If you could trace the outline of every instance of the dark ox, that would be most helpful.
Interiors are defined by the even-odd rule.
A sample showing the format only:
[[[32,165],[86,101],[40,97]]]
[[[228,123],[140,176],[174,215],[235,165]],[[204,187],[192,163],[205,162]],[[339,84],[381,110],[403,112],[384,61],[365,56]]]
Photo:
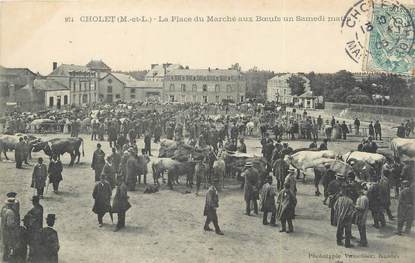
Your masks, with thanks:
[[[39,142],[40,139],[39,139],[32,135],[28,135],[22,134],[18,133],[20,134],[10,135],[1,135],[0,138],[0,161],[2,160],[1,157],[1,152],[5,156],[6,160],[10,160],[9,159],[7,155],[7,151],[10,151],[15,150],[16,145],[19,141],[20,136],[21,137],[27,137],[28,143],[28,149],[29,159],[30,157],[30,153],[32,150],[35,144]]]
[[[81,162],[80,161],[80,147],[82,143],[82,156],[84,156],[84,144],[82,138],[56,138],[46,141],[35,144],[33,148],[33,152],[38,152],[43,150],[45,154],[51,158],[53,155],[57,155],[60,160],[60,156],[66,153],[70,153],[71,159],[69,166],[73,166],[77,156],[77,163]]]

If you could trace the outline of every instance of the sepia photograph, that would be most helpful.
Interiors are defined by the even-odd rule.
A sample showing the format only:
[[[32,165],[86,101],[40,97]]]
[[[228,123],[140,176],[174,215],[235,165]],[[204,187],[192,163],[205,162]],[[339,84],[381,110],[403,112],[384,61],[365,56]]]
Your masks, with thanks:
[[[224,262],[333,263],[415,263],[415,234],[413,228],[415,210],[415,0],[259,0],[255,1],[205,0],[0,0],[0,262],[23,263],[122,263],[149,262],[220,263]]]

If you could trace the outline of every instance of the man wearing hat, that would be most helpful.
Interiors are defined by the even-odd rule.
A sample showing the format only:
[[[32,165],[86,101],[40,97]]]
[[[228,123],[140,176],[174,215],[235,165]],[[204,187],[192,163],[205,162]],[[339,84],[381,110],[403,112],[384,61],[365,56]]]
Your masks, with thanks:
[[[332,226],[336,226],[334,211],[334,205],[336,202],[342,187],[345,183],[345,177],[341,174],[336,174],[336,179],[330,182],[328,185],[327,189],[329,201],[328,207],[331,209],[330,218],[331,224]]]
[[[321,151],[324,150],[328,150],[328,144],[327,146],[328,142],[328,139],[324,138],[326,139],[323,139],[323,141],[320,145],[318,149]]]
[[[289,188],[293,195],[296,196],[297,191],[296,184],[296,179],[295,172],[296,174],[296,169],[290,168],[288,170],[288,174],[285,179],[284,184],[288,184],[290,186]]]
[[[244,138],[240,138],[239,141],[240,143],[237,149],[237,151],[243,153],[247,153],[247,148],[245,142],[244,143]]]
[[[8,197],[6,201],[5,207],[2,208],[0,218],[1,216],[1,228],[3,248],[3,261],[8,261],[11,256],[13,251],[16,246],[18,240],[17,233],[18,227],[20,223],[17,220],[17,215],[13,208],[15,204],[15,197]]]
[[[54,193],[58,193],[59,185],[60,181],[64,180],[63,179],[62,176],[63,166],[61,161],[56,157],[58,157],[55,153],[52,157],[52,159],[49,164],[48,170],[49,176],[49,183],[52,183],[53,187]]]
[[[367,189],[366,185],[363,185],[361,189],[359,191],[359,196],[357,199],[355,207],[357,211],[356,221],[355,223],[357,224],[360,236],[359,246],[366,247],[367,245],[366,228],[366,224],[369,207],[369,200],[366,195],[366,191]]]
[[[403,226],[406,224],[405,232],[408,234],[410,233],[414,217],[414,194],[411,188],[408,180],[403,180],[402,183],[403,188],[399,195],[398,214],[398,221],[397,230],[396,234],[401,235],[402,233]]]
[[[284,184],[284,189],[279,192],[277,200],[278,205],[277,214],[278,217],[281,221],[282,227],[280,231],[281,232],[291,233],[294,229],[293,228],[292,219],[294,219],[295,215],[295,209],[297,202],[297,200],[295,196],[290,189],[290,185],[287,183]],[[286,230],[286,225],[288,222],[288,230]]]
[[[24,139],[21,137],[20,137],[18,142],[15,147],[15,156],[16,168],[21,169],[22,169],[22,164],[25,158],[25,150]]]
[[[118,215],[118,221],[116,227],[115,232],[125,227],[125,220],[126,212],[131,206],[131,205],[128,201],[129,197],[127,191],[127,187],[123,178],[119,178],[119,180],[117,180],[117,187],[115,195],[113,200],[111,213],[117,213]]]
[[[152,137],[150,132],[148,131],[146,131],[144,138],[144,142],[145,146],[144,148],[146,152],[149,156],[152,156],[151,151],[151,137]]]
[[[244,197],[246,204],[246,215],[250,216],[251,208],[251,202],[253,202],[254,209],[254,213],[258,215],[258,206],[257,202],[258,198],[258,188],[259,174],[258,170],[253,167],[253,163],[251,162],[246,162],[245,167],[246,168],[241,175],[241,176],[245,178],[244,191]]]
[[[261,190],[261,210],[263,213],[263,225],[268,225],[268,213],[271,212],[271,226],[276,226],[276,212],[275,199],[276,193],[274,187],[272,187],[272,176],[268,176],[266,179],[266,183],[263,186]]]
[[[382,199],[382,191],[380,186],[378,182],[372,182],[368,188],[367,196],[369,200],[369,208],[371,211],[374,222],[373,226],[376,228],[382,227],[386,226],[386,222],[384,214],[384,205]]]
[[[342,188],[335,204],[334,205],[334,209],[335,223],[337,227],[337,234],[336,232],[337,244],[339,246],[343,245],[342,239],[344,233],[345,237],[345,247],[350,248],[354,246],[350,243],[351,237],[351,228],[354,209],[353,201],[349,196],[348,191],[344,188]]]
[[[112,190],[110,184],[105,180],[105,176],[101,175],[101,181],[97,182],[94,188],[93,193],[92,195],[95,201],[94,200],[93,212],[97,215],[98,219],[99,227],[103,227],[103,217],[107,212],[111,212],[111,206],[110,202],[111,200]]]
[[[31,187],[36,189],[37,190],[37,194],[41,200],[42,198],[43,200],[44,189],[46,185],[47,173],[47,167],[43,162],[43,158],[39,156],[38,161],[38,162],[34,167],[32,175],[32,180]]]
[[[97,145],[97,149],[94,151],[92,160],[91,167],[95,172],[95,182],[98,182],[100,179],[101,173],[103,168],[105,164],[105,154],[103,150],[101,149],[101,145],[99,142]]]
[[[204,227],[204,231],[212,231],[212,230],[209,226],[211,222],[213,222],[215,229],[216,234],[220,235],[224,235],[220,228],[218,224],[217,208],[219,207],[219,199],[217,190],[214,184],[210,184],[210,186],[206,194],[205,204],[204,209],[204,216],[206,216],[206,219]]]
[[[20,224],[20,203],[17,198],[16,199],[17,193],[15,192],[10,192],[6,194],[7,199],[5,200],[12,200],[11,208],[12,208],[15,213],[16,217],[16,223],[19,224]],[[6,209],[8,205],[6,204],[2,207],[1,211],[3,211],[3,209]]]
[[[39,202],[39,196],[33,196],[32,199],[33,208],[24,216],[23,222],[26,228],[28,233],[29,253],[29,259],[33,262],[40,262],[41,257],[40,238],[40,233],[42,229],[43,225],[43,208]]]
[[[41,262],[48,263],[57,263],[58,261],[58,252],[60,248],[58,236],[58,233],[53,228],[56,218],[55,214],[48,214],[46,218],[47,227],[43,228],[41,232],[42,259]]]

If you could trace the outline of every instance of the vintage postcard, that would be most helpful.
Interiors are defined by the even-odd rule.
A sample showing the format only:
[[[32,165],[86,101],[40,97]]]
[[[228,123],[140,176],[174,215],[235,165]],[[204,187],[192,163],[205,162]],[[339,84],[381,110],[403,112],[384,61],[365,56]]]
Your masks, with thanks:
[[[415,196],[415,0],[260,0],[252,1],[208,0],[200,1],[178,0],[0,0],[0,246],[1,262],[97,262],[238,262],[415,263],[414,235]]]

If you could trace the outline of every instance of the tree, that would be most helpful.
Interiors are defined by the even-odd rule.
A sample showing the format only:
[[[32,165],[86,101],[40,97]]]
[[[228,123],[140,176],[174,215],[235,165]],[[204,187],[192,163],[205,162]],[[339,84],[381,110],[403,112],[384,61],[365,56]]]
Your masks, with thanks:
[[[243,72],[247,83],[247,87],[246,94],[247,98],[254,98],[265,101],[266,99],[267,84],[268,80],[274,77],[275,75],[273,71],[260,70],[256,67],[250,69],[246,72]]]
[[[292,75],[287,81],[289,86],[291,89],[291,94],[297,96],[298,96],[304,93],[305,89],[305,85],[306,81],[304,78],[297,75]]]

